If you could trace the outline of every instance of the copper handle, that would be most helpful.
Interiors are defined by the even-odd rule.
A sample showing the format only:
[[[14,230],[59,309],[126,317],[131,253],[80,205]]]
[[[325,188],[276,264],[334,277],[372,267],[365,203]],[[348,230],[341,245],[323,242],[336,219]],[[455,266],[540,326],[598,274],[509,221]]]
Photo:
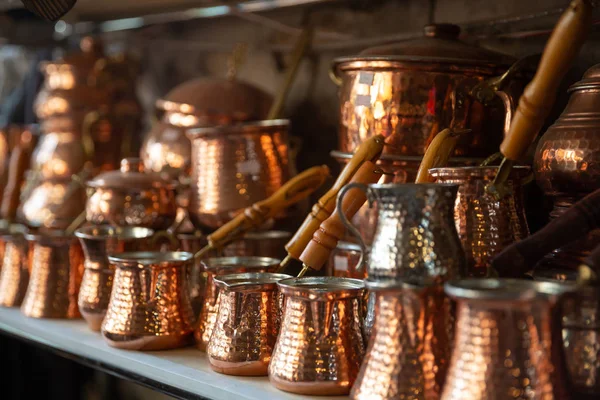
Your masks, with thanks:
[[[300,227],[285,247],[289,256],[298,259],[312,238],[314,233],[319,227],[321,223],[331,215],[335,207],[335,199],[340,191],[352,178],[365,161],[376,161],[381,154],[384,144],[384,137],[381,135],[376,135],[363,142],[358,148],[352,158],[342,171],[334,184],[329,191],[318,200]]]
[[[4,192],[0,209],[0,213],[4,219],[11,221],[15,219],[20,200],[20,194],[26,171],[29,165],[31,154],[28,147],[22,143],[13,149],[9,163],[9,171],[7,183]]]
[[[360,190],[354,190],[347,196],[345,196],[340,213],[340,208],[336,208],[330,217],[323,221],[302,253],[299,259],[306,265],[315,270],[320,270],[329,258],[330,253],[334,250],[338,243],[344,236],[346,229],[339,214],[341,213],[345,215],[347,219],[351,219],[367,200],[366,194]],[[360,183],[365,184],[376,183],[382,175],[382,171],[371,161],[366,161],[356,173],[352,179],[351,183]]]
[[[517,161],[521,159],[539,132],[554,102],[559,84],[579,51],[587,35],[592,20],[592,7],[588,0],[574,0],[560,18],[554,30],[547,43],[535,76],[525,89],[521,98],[511,125],[510,130],[500,146],[500,150],[507,159]]]
[[[434,180],[429,174],[429,169],[446,166],[446,165],[458,142],[460,135],[472,131],[469,129],[445,129],[436,135],[428,147],[419,167],[415,182],[418,183],[434,182]]]
[[[246,209],[229,222],[207,237],[209,245],[213,248],[219,248],[239,238],[246,232],[261,225],[270,218],[274,217],[282,210],[307,197],[322,185],[329,175],[329,168],[324,165],[310,168],[290,180],[271,196],[266,199],[256,203]]]

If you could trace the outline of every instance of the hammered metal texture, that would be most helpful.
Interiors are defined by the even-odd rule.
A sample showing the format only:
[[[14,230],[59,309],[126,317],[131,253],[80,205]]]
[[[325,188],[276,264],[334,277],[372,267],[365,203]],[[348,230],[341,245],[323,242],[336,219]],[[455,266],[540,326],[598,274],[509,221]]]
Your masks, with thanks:
[[[326,266],[326,276],[334,276],[361,279],[366,278],[366,269],[357,270],[361,249],[359,245],[346,242],[339,242],[336,248],[331,252],[328,263]]]
[[[16,307],[21,305],[26,292],[29,280],[28,251],[28,244],[22,235],[13,235],[13,236],[1,238],[4,246],[4,254],[2,260],[2,269],[0,272],[0,306],[7,307]]]
[[[328,289],[326,283],[322,285],[312,284],[312,288],[299,286],[294,290],[288,291],[281,289],[285,297],[284,313],[280,331],[269,367],[269,378],[272,385],[284,391],[308,395],[347,395],[357,376],[365,351],[366,345],[362,336],[363,289],[356,289],[343,293]],[[313,289],[319,290],[318,294],[310,293]],[[339,280],[347,278],[328,278]],[[302,278],[306,279],[321,279],[319,278]]]
[[[188,273],[188,284],[190,299],[194,313],[194,315],[198,316],[203,308],[206,289],[207,275],[201,260],[194,258],[194,261],[190,265]],[[193,234],[185,234],[181,233],[176,236],[179,243],[179,249],[175,249],[195,254],[203,248],[207,243],[206,237]]]
[[[483,277],[487,275],[491,259],[509,245],[526,237],[529,233],[523,201],[523,188],[521,182],[529,173],[529,167],[513,167],[510,178],[507,183],[510,194],[499,200],[486,192],[485,187],[492,182],[496,175],[498,167],[451,167],[431,169],[429,174],[441,183],[450,183],[460,185],[458,191],[454,213],[455,224],[466,255],[467,276],[474,277]]]
[[[187,264],[191,262],[191,257],[186,260],[152,261],[144,260],[142,265],[131,261],[117,261],[112,259],[116,267],[112,291],[106,315],[102,324],[101,332],[108,344],[114,347],[132,350],[161,350],[179,347],[189,344],[195,320],[188,293],[186,272]],[[128,254],[145,254],[143,253],[124,253]],[[146,253],[158,255],[162,253]]]
[[[74,237],[35,235],[27,234],[26,239],[30,242],[29,261],[31,272],[26,294],[21,306],[22,313],[28,317],[43,318],[81,318],[77,304],[77,300],[83,273],[84,254],[79,243]]]
[[[358,400],[427,400],[439,399],[443,386],[450,357],[453,321],[452,314],[452,306],[449,298],[445,296],[441,285],[429,287],[406,287],[378,290],[374,288],[376,295],[375,320],[366,354],[357,379],[351,391],[351,398]]]
[[[188,134],[192,143],[192,178],[189,215],[194,225],[199,229],[205,228],[214,229],[218,228],[231,219],[236,212],[270,196],[290,178],[290,168],[288,158],[287,131],[288,127],[287,123],[262,126],[258,123],[254,125],[244,124],[221,128],[215,132],[200,134]]]

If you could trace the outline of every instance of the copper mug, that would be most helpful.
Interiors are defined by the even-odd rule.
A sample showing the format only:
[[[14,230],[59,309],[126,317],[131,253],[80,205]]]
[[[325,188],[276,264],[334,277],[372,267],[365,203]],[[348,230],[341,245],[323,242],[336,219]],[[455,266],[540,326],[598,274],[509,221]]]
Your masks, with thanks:
[[[441,396],[441,400],[516,399],[569,399],[563,350],[561,330],[560,305],[565,294],[576,290],[577,286],[563,283],[540,282],[508,279],[468,279],[446,283],[445,292],[457,302],[457,317],[454,346],[445,385]]]
[[[78,302],[79,310],[92,331],[100,331],[101,325],[107,310],[112,289],[114,274],[114,266],[109,263],[108,258],[109,254],[143,250],[143,247],[147,247],[149,239],[154,233],[151,229],[140,227],[114,227],[106,226],[88,226],[77,230],[74,235],[79,239],[85,255],[84,272],[79,293]]]
[[[441,394],[451,353],[451,342],[454,323],[451,300],[444,294],[443,286],[431,281],[423,281],[414,283],[397,281],[367,281],[366,286],[376,297],[375,313],[376,317],[366,354],[357,379],[352,388],[351,398],[357,400],[428,399],[437,399]]]
[[[193,258],[192,253],[182,252],[129,252],[109,256],[109,262],[114,264],[116,268],[112,291],[106,314],[101,329],[102,335],[109,346],[131,350],[161,350],[175,348],[190,344],[195,320],[187,288],[187,269]]]
[[[219,307],[220,288],[214,282],[215,277],[221,275],[235,274],[247,272],[274,272],[279,266],[280,260],[272,258],[255,256],[251,257],[215,257],[202,260],[202,264],[207,274],[206,288],[205,292],[204,305],[200,313],[194,334],[197,346],[202,351],[206,351],[210,339],[216,324]]]
[[[28,317],[43,318],[81,318],[77,303],[84,267],[84,257],[82,249],[75,237],[58,231],[53,231],[48,233],[24,234],[30,245],[29,261],[31,272],[27,290],[21,306],[22,313]]]
[[[0,236],[0,240],[4,245],[4,252],[2,258],[2,268],[0,272],[0,306],[7,307],[16,307],[21,305],[26,292],[29,280],[28,244],[24,237],[25,227],[21,225],[10,225],[10,231]]]
[[[277,287],[277,282],[292,277],[286,274],[266,273],[243,273],[218,276],[214,279],[216,286],[220,289],[219,308],[215,326],[207,348],[207,354],[212,369],[223,374],[242,376],[267,376],[269,364],[274,346],[279,332],[282,302]]]
[[[466,275],[472,277],[485,277],[488,273],[488,268],[493,257],[509,245],[528,236],[529,232],[523,200],[523,182],[530,174],[530,167],[518,166],[513,167],[507,183],[508,191],[507,195],[499,199],[486,192],[486,188],[494,179],[498,170],[498,166],[478,166],[476,167],[452,167],[431,169],[428,173],[440,183],[455,184],[459,185],[454,212],[454,217],[456,228],[466,255]]]
[[[279,335],[274,349],[269,367],[269,378],[272,385],[281,390],[304,395],[347,395],[357,376],[365,351],[365,345],[362,334],[364,284],[362,280],[334,277],[308,277],[283,280],[277,283],[285,299],[284,311]]]

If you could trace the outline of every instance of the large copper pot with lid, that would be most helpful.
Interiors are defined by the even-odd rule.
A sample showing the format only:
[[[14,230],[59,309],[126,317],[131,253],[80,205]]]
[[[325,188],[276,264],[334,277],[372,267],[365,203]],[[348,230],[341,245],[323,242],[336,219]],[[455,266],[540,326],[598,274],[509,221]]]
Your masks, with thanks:
[[[191,153],[189,140],[186,136],[186,131],[191,128],[225,125],[239,122],[264,119],[268,112],[272,101],[272,97],[260,89],[247,83],[233,79],[205,78],[199,78],[184,83],[171,90],[164,98],[157,101],[156,106],[163,114],[160,122],[156,123],[146,137],[142,147],[141,156],[145,166],[148,170],[156,172],[167,172],[174,178],[182,172],[188,174],[191,167]]]
[[[486,157],[497,151],[502,138],[505,115],[504,106],[500,99],[486,102],[490,106],[485,106],[470,95],[473,88],[491,78],[501,75],[514,63],[514,59],[508,56],[468,44],[459,40],[460,27],[449,24],[426,25],[423,38],[368,49],[357,56],[337,59],[334,63],[332,74],[340,87],[340,106],[339,151],[352,152],[359,144],[372,135],[383,134],[390,146],[386,147],[385,153],[403,156],[422,156],[434,136],[445,127],[468,128],[473,131],[460,140],[454,155],[464,157]],[[525,82],[513,68],[506,78],[500,81],[500,89],[514,96],[520,94]]]

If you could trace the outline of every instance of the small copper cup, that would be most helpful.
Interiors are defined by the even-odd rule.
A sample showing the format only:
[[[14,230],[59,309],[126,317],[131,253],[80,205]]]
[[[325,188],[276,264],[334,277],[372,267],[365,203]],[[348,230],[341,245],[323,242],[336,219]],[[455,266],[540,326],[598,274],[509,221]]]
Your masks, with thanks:
[[[261,256],[282,259],[288,254],[284,247],[292,235],[290,232],[273,230],[272,231],[252,232],[245,234],[243,238],[230,244],[223,249],[223,255],[228,257],[241,256]]]
[[[89,226],[78,229],[75,233],[81,244],[85,255],[84,272],[78,298],[78,304],[80,312],[90,328],[95,331],[100,331],[101,325],[107,310],[113,283],[114,273],[114,267],[108,261],[108,254],[143,250],[148,244],[149,238],[153,235],[154,231],[150,229],[141,227],[114,227],[106,225],[102,226]]]
[[[13,307],[20,306],[22,302],[26,292],[29,280],[28,246],[24,236],[26,229],[24,225],[13,225],[9,230],[13,232],[0,236],[0,240],[4,246],[4,251],[2,259],[2,269],[0,273],[0,306],[7,307]]]
[[[207,274],[200,260],[195,258],[194,261],[189,265],[188,278],[188,287],[192,306],[195,316],[199,315],[204,304],[204,297],[206,286]],[[206,236],[194,233],[178,233],[176,237],[179,243],[179,248],[178,250],[195,254],[207,245],[207,241]]]
[[[357,376],[365,351],[365,345],[362,334],[362,313],[365,288],[363,280],[334,277],[290,278],[277,283],[281,292],[286,298],[280,332],[274,349],[269,367],[270,382],[277,388],[284,391],[307,395],[347,395]]]
[[[129,252],[109,256],[109,262],[116,266],[112,292],[107,311],[101,329],[103,337],[110,346],[130,350],[162,350],[180,347],[190,343],[195,320],[187,288],[187,269],[193,258],[193,254],[185,252]]]
[[[277,288],[277,281],[292,278],[288,275],[272,273],[242,273],[214,277],[214,283],[220,289],[218,317],[207,348],[208,358],[212,369],[217,372],[229,375],[246,376],[268,376],[268,367],[279,330],[281,313],[281,303]]]
[[[252,256],[254,257],[220,257],[208,258],[201,261],[207,274],[207,278],[204,305],[199,315],[198,322],[194,334],[197,346],[202,351],[206,351],[211,336],[216,322],[219,308],[219,299],[220,291],[214,282],[214,276],[221,275],[235,274],[247,272],[274,272],[279,266],[280,260],[272,258]]]
[[[66,235],[58,230],[41,234],[25,234],[26,240],[30,243],[29,258],[31,272],[26,294],[21,306],[22,313],[28,317],[41,318],[81,318],[77,304],[78,296],[83,274],[84,255],[81,246],[74,236]]]

